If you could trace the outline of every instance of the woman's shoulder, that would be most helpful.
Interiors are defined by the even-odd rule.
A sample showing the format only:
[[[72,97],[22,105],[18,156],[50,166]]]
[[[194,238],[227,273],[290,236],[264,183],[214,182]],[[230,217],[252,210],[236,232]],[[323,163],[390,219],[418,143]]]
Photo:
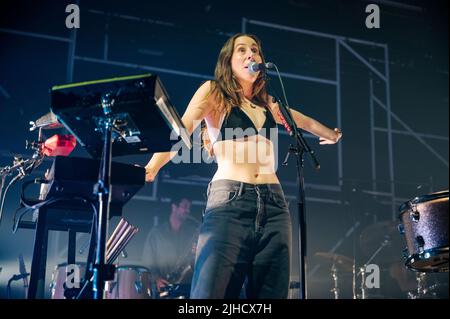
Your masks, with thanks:
[[[203,82],[198,88],[196,91],[194,96],[195,96],[202,99],[207,99],[210,97],[211,89],[211,81],[208,80],[208,81]]]
[[[200,85],[197,89],[193,97],[198,99],[198,98],[202,99],[207,98],[210,93],[211,86],[210,81],[206,81]]]
[[[214,105],[217,104],[217,96],[218,98],[217,91],[217,85],[215,80],[207,80],[200,85],[196,92],[196,95],[201,96],[201,98]]]
[[[203,109],[202,113],[205,114],[209,114],[209,112],[213,109],[214,105],[214,99],[212,98],[211,89],[211,85],[210,81],[206,81],[199,86],[192,98],[190,102],[190,105],[197,107],[199,107]]]
[[[198,90],[205,90],[209,91],[212,87],[213,85],[213,81],[215,80],[208,80],[204,82],[200,85]]]

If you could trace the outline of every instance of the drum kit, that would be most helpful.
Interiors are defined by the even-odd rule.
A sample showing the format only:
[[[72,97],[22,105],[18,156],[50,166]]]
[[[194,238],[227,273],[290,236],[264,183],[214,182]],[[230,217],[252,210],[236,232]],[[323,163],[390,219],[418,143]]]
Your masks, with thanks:
[[[399,222],[384,221],[373,224],[365,228],[360,234],[359,241],[363,256],[366,260],[361,267],[357,267],[356,259],[329,252],[319,252],[314,255],[323,263],[327,263],[330,267],[332,286],[331,292],[334,299],[342,298],[342,277],[347,278],[350,274],[352,278],[352,295],[354,299],[389,298],[401,298],[397,296],[391,296],[387,290],[380,293],[378,289],[370,289],[366,283],[368,276],[367,268],[371,263],[381,267],[380,277],[390,278],[385,282],[381,280],[381,286],[386,285],[395,281],[400,289],[403,298],[413,299],[434,298],[448,298],[448,283],[432,283],[426,278],[432,273],[448,273],[449,259],[448,225],[449,215],[448,204],[449,192],[445,191],[414,198],[400,206]],[[106,283],[106,299],[182,299],[189,298],[189,286],[184,286],[180,284],[171,284],[158,294],[153,287],[151,272],[148,268],[133,265],[127,266],[123,265],[117,268],[114,280]],[[61,264],[54,270],[51,287],[53,300],[67,297],[67,289],[66,285],[68,273],[65,264]],[[403,242],[406,242],[406,247],[403,251],[404,263],[401,259]],[[79,263],[79,268],[83,274],[85,265]]]
[[[431,277],[436,273],[448,273],[449,259],[449,248],[448,231],[449,211],[448,207],[449,191],[443,191],[414,198],[404,203],[400,207],[399,221],[382,221],[371,225],[362,230],[359,239],[359,243],[362,254],[358,257],[358,261],[365,257],[361,267],[357,267],[357,259],[329,252],[319,252],[314,255],[320,262],[329,265],[332,287],[330,291],[334,299],[342,298],[343,284],[342,277],[346,279],[351,275],[353,299],[389,298],[426,299],[433,298],[448,298],[448,279],[444,282],[432,282]],[[371,289],[367,285],[368,274],[367,269],[371,264],[378,268],[379,280],[379,289]]]
[[[140,265],[117,265],[114,274],[114,280],[105,281],[105,299],[188,299],[190,294],[190,284],[193,273],[193,264],[195,256],[194,241],[191,248],[178,261],[171,272],[165,276],[165,280],[168,284],[158,290],[157,287],[155,274],[148,268]],[[51,299],[69,299],[78,298],[79,288],[85,283],[86,263],[81,263],[71,264],[63,263],[56,266],[52,274],[52,281],[50,285],[51,295]],[[119,229],[130,229],[130,234],[133,233],[133,228],[127,221],[121,221],[108,242],[109,246],[119,246],[121,239],[113,234],[120,233]],[[122,248],[116,250],[108,249],[108,254],[113,254],[114,251],[121,252]],[[127,225],[131,227],[124,227]]]
[[[133,266],[121,266],[117,267],[114,280],[106,282],[105,292],[106,290],[106,299],[151,299],[153,295],[151,285],[151,277],[149,268],[138,266]]]
[[[170,284],[159,292],[156,291],[154,281],[150,269],[142,266],[132,265],[124,265],[116,268],[114,280],[105,282],[105,299],[185,299],[189,297],[190,285],[184,284]],[[77,291],[75,288],[71,294],[70,282],[75,286],[84,275],[85,269],[85,263],[78,263],[69,268],[67,264],[63,263],[55,267],[52,276],[52,281],[50,285],[51,295],[51,299],[71,299],[75,297]],[[74,268],[78,272],[75,277],[73,272]]]

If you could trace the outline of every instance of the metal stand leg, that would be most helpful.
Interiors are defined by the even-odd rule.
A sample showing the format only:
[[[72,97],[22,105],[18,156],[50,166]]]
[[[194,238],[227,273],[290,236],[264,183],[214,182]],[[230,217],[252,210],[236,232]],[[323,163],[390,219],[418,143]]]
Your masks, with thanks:
[[[45,298],[44,292],[45,282],[46,265],[47,253],[48,235],[47,218],[47,209],[40,209],[38,217],[36,227],[35,240],[32,263],[31,270],[30,280],[27,299]]]

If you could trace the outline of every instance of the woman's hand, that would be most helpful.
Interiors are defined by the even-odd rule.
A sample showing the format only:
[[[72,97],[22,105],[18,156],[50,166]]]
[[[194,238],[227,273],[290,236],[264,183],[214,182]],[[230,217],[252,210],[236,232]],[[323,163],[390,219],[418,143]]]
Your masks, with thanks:
[[[342,131],[340,129],[336,128],[335,127],[334,131],[336,135],[336,138],[332,140],[321,137],[320,137],[319,141],[320,140],[319,144],[323,145],[328,144],[334,144],[338,142],[341,139],[342,135]]]
[[[149,183],[154,181],[155,178],[158,172],[156,170],[149,166],[145,166],[145,173],[146,171],[145,181]]]

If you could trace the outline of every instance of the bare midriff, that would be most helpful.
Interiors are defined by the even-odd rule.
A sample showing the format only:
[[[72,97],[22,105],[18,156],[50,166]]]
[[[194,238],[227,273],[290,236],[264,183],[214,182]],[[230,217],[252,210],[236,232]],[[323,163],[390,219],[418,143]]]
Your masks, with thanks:
[[[212,181],[225,179],[230,180],[234,180],[252,184],[280,184],[276,174],[276,164],[274,146],[272,142],[263,136],[259,135],[253,136],[237,140],[231,140],[217,141],[213,148],[218,167]]]

